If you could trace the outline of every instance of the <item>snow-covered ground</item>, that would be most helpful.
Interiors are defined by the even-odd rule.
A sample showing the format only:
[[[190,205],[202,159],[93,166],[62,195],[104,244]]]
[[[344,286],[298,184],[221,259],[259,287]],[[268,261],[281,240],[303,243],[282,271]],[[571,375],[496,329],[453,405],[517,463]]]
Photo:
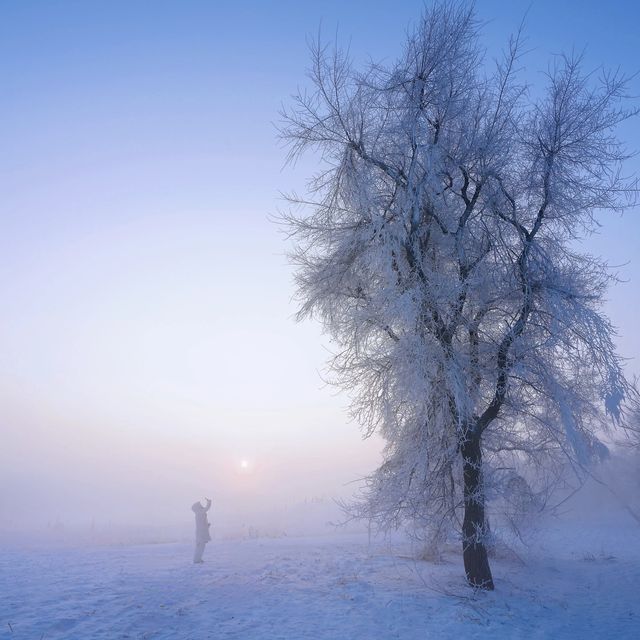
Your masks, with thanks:
[[[409,543],[369,540],[365,534],[336,534],[317,537],[288,537],[214,541],[207,546],[204,565],[191,565],[192,546],[182,543],[51,549],[4,549],[0,554],[0,637],[13,640],[94,639],[203,639],[208,638],[350,640],[363,639],[532,638],[640,638],[640,526],[631,518],[618,513],[615,521],[553,520],[529,548],[498,555],[492,562],[497,591],[473,594],[464,584],[460,556],[452,549],[439,564],[414,560]]]

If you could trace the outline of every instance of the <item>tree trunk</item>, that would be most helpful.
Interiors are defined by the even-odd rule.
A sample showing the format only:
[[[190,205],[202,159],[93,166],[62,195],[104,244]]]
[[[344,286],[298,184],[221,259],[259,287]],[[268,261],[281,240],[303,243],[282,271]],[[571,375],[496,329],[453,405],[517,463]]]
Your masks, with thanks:
[[[484,539],[486,532],[485,503],[482,470],[482,456],[479,438],[474,437],[464,443],[461,450],[463,459],[464,495],[463,546],[463,557],[466,576],[469,583],[472,587],[493,590],[494,586]]]

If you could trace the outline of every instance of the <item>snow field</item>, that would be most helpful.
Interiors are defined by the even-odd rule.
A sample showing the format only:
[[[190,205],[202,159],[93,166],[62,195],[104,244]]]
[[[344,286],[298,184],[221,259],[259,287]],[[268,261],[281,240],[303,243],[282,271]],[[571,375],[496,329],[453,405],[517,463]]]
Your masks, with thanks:
[[[207,546],[204,565],[191,565],[192,546],[184,544],[169,544],[47,550],[10,550],[0,553],[0,637],[12,640],[97,639],[293,639],[388,639],[505,638],[640,638],[640,611],[637,595],[640,584],[640,545],[637,525],[583,528],[565,524],[550,528],[542,539],[524,555],[500,554],[492,561],[496,592],[474,594],[464,584],[460,555],[452,549],[439,564],[414,560],[407,542],[368,541],[365,534],[337,534],[321,537],[213,541]]]

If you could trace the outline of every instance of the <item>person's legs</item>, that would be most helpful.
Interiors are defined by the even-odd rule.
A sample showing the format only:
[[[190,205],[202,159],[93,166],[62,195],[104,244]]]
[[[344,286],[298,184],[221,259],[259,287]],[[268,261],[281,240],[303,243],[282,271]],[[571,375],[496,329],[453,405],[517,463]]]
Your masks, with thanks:
[[[202,557],[204,552],[205,547],[205,543],[203,542],[197,542],[195,548],[194,559],[194,563],[202,563],[203,561]]]

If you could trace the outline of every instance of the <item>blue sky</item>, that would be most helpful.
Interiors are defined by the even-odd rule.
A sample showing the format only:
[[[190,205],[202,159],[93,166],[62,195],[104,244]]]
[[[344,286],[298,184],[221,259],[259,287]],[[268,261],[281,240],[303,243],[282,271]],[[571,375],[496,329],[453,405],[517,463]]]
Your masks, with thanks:
[[[293,324],[292,288],[283,239],[268,217],[280,208],[279,191],[299,188],[314,164],[310,157],[296,168],[283,167],[284,153],[274,133],[279,107],[305,80],[308,38],[322,32],[349,44],[356,60],[393,58],[411,21],[418,17],[423,2],[75,2],[5,2],[0,5],[0,135],[3,151],[0,155],[0,294],[4,302],[0,325],[3,357],[0,361],[1,428],[7,435],[0,457],[0,519],[25,517],[23,506],[46,487],[48,516],[85,512],[91,495],[101,495],[105,511],[116,513],[126,496],[169,511],[209,490],[237,501],[238,495],[281,496],[292,474],[302,477],[292,501],[310,492],[339,491],[344,482],[369,470],[376,460],[376,443],[360,444],[357,427],[344,416],[345,399],[324,388],[318,374],[326,355],[317,326]],[[640,7],[632,2],[503,2],[479,0],[476,4],[489,56],[495,55],[528,10],[526,31],[531,52],[525,60],[525,76],[535,85],[553,53],[584,48],[587,66],[620,66],[630,74],[640,69],[637,36]],[[622,285],[611,293],[607,310],[620,329],[622,355],[637,359],[640,349],[636,331],[640,225],[636,211],[613,217],[584,246],[621,266]],[[621,131],[632,148],[640,148],[640,122],[636,120]],[[255,480],[240,476],[239,460],[250,459]],[[160,486],[166,500],[151,498]],[[74,495],[75,511],[63,502]]]

